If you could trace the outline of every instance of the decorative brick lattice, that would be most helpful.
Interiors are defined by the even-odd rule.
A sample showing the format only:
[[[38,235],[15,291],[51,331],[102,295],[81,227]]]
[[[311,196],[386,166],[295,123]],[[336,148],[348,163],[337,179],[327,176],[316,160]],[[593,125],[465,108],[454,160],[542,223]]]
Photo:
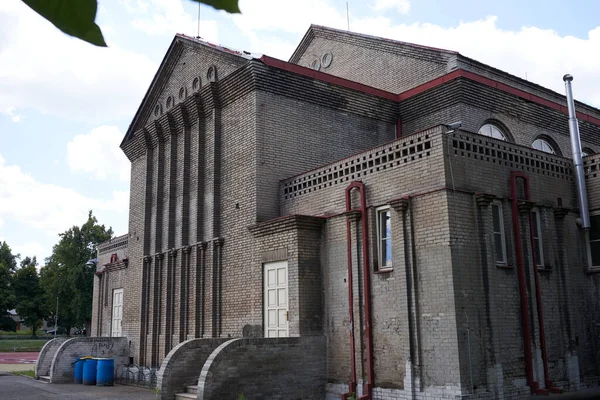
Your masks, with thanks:
[[[493,163],[510,168],[518,168],[528,172],[533,172],[544,175],[560,178],[568,181],[572,181],[572,163],[563,157],[552,155],[499,140],[492,139],[484,136],[460,131],[452,134],[450,140],[455,155]]]
[[[351,157],[288,180],[283,183],[283,197],[287,199],[298,196],[327,187],[354,180],[373,173],[384,170],[398,168],[411,162],[431,155],[432,143],[429,134],[423,135],[414,135],[404,139],[400,139],[374,149],[366,153]]]

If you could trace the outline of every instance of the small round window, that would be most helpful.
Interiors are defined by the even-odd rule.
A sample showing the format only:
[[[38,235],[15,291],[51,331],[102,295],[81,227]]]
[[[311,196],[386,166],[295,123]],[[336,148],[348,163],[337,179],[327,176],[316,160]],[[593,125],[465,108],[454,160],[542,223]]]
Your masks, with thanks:
[[[166,104],[167,109],[170,109],[173,105],[173,99],[170,95],[167,99]]]
[[[195,91],[199,89],[200,85],[200,80],[199,78],[195,78],[193,81],[192,86],[193,90]]]
[[[321,67],[321,64],[319,60],[317,59],[312,62],[311,67],[314,70],[319,71]]]
[[[323,54],[322,58],[321,63],[322,61],[322,66],[325,68],[329,67],[331,65],[332,59],[333,57],[331,52],[330,52]]]
[[[157,116],[160,114],[160,105],[157,104],[154,109],[154,115]]]
[[[485,124],[479,129],[478,133],[482,135],[488,136],[493,138],[505,141],[507,140],[506,136],[496,125],[490,124]]]
[[[183,88],[180,88],[179,93],[179,99],[182,100],[186,97],[186,92],[185,88],[181,87]]]
[[[585,147],[585,148],[582,149],[582,157],[589,156],[587,155],[595,154],[595,151],[590,148]]]
[[[556,154],[556,150],[552,144],[548,141],[544,139],[540,138],[537,138],[532,144],[532,148],[551,154]]]
[[[213,65],[214,66],[210,66],[207,71],[207,80],[210,82],[215,82],[217,78],[217,71],[215,66]]]

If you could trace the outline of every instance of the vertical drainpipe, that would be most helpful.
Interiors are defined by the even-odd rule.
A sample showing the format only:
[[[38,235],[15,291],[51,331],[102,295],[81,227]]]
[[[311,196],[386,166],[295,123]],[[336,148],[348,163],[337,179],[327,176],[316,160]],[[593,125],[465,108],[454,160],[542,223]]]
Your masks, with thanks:
[[[565,85],[569,118],[569,126],[575,177],[579,207],[582,221],[581,226],[585,231],[587,241],[588,231],[591,225],[590,220],[588,205],[587,195],[581,150],[581,144],[579,130],[571,84],[573,78],[570,74],[566,74],[563,78]]]

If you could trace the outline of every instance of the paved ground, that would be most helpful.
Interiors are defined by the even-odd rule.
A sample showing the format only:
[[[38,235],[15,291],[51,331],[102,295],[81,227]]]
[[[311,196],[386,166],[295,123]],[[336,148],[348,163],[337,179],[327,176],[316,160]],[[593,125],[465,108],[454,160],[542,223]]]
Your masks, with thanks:
[[[39,352],[0,352],[0,364],[29,364],[34,365],[38,357]]]
[[[5,399],[31,400],[82,399],[109,399],[113,400],[120,399],[154,400],[158,397],[151,390],[129,386],[118,385],[110,387],[103,387],[69,384],[49,384],[40,382],[28,377],[13,375],[6,373],[0,372],[0,398]]]

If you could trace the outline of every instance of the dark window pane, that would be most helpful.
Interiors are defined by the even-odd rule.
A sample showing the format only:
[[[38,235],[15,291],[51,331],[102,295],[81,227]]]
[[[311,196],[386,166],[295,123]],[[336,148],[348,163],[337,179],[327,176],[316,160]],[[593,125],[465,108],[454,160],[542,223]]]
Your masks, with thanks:
[[[496,258],[496,262],[501,263],[505,262],[504,257],[502,242],[502,238],[501,234],[497,233],[495,234],[494,235],[494,241]]]
[[[537,212],[532,212],[532,220],[534,236],[535,238],[539,238],[538,222],[539,216]]]
[[[592,265],[595,266],[600,266],[600,242],[592,242],[591,244],[590,242],[592,261]]]
[[[591,216],[591,221],[590,238],[592,240],[600,240],[600,215],[595,215],[597,216]]]
[[[535,246],[536,265],[543,265],[541,255],[541,242],[538,240],[534,240]]]
[[[499,232],[501,231],[500,226],[500,209],[499,205],[495,204],[492,204],[493,227],[493,232]]]

